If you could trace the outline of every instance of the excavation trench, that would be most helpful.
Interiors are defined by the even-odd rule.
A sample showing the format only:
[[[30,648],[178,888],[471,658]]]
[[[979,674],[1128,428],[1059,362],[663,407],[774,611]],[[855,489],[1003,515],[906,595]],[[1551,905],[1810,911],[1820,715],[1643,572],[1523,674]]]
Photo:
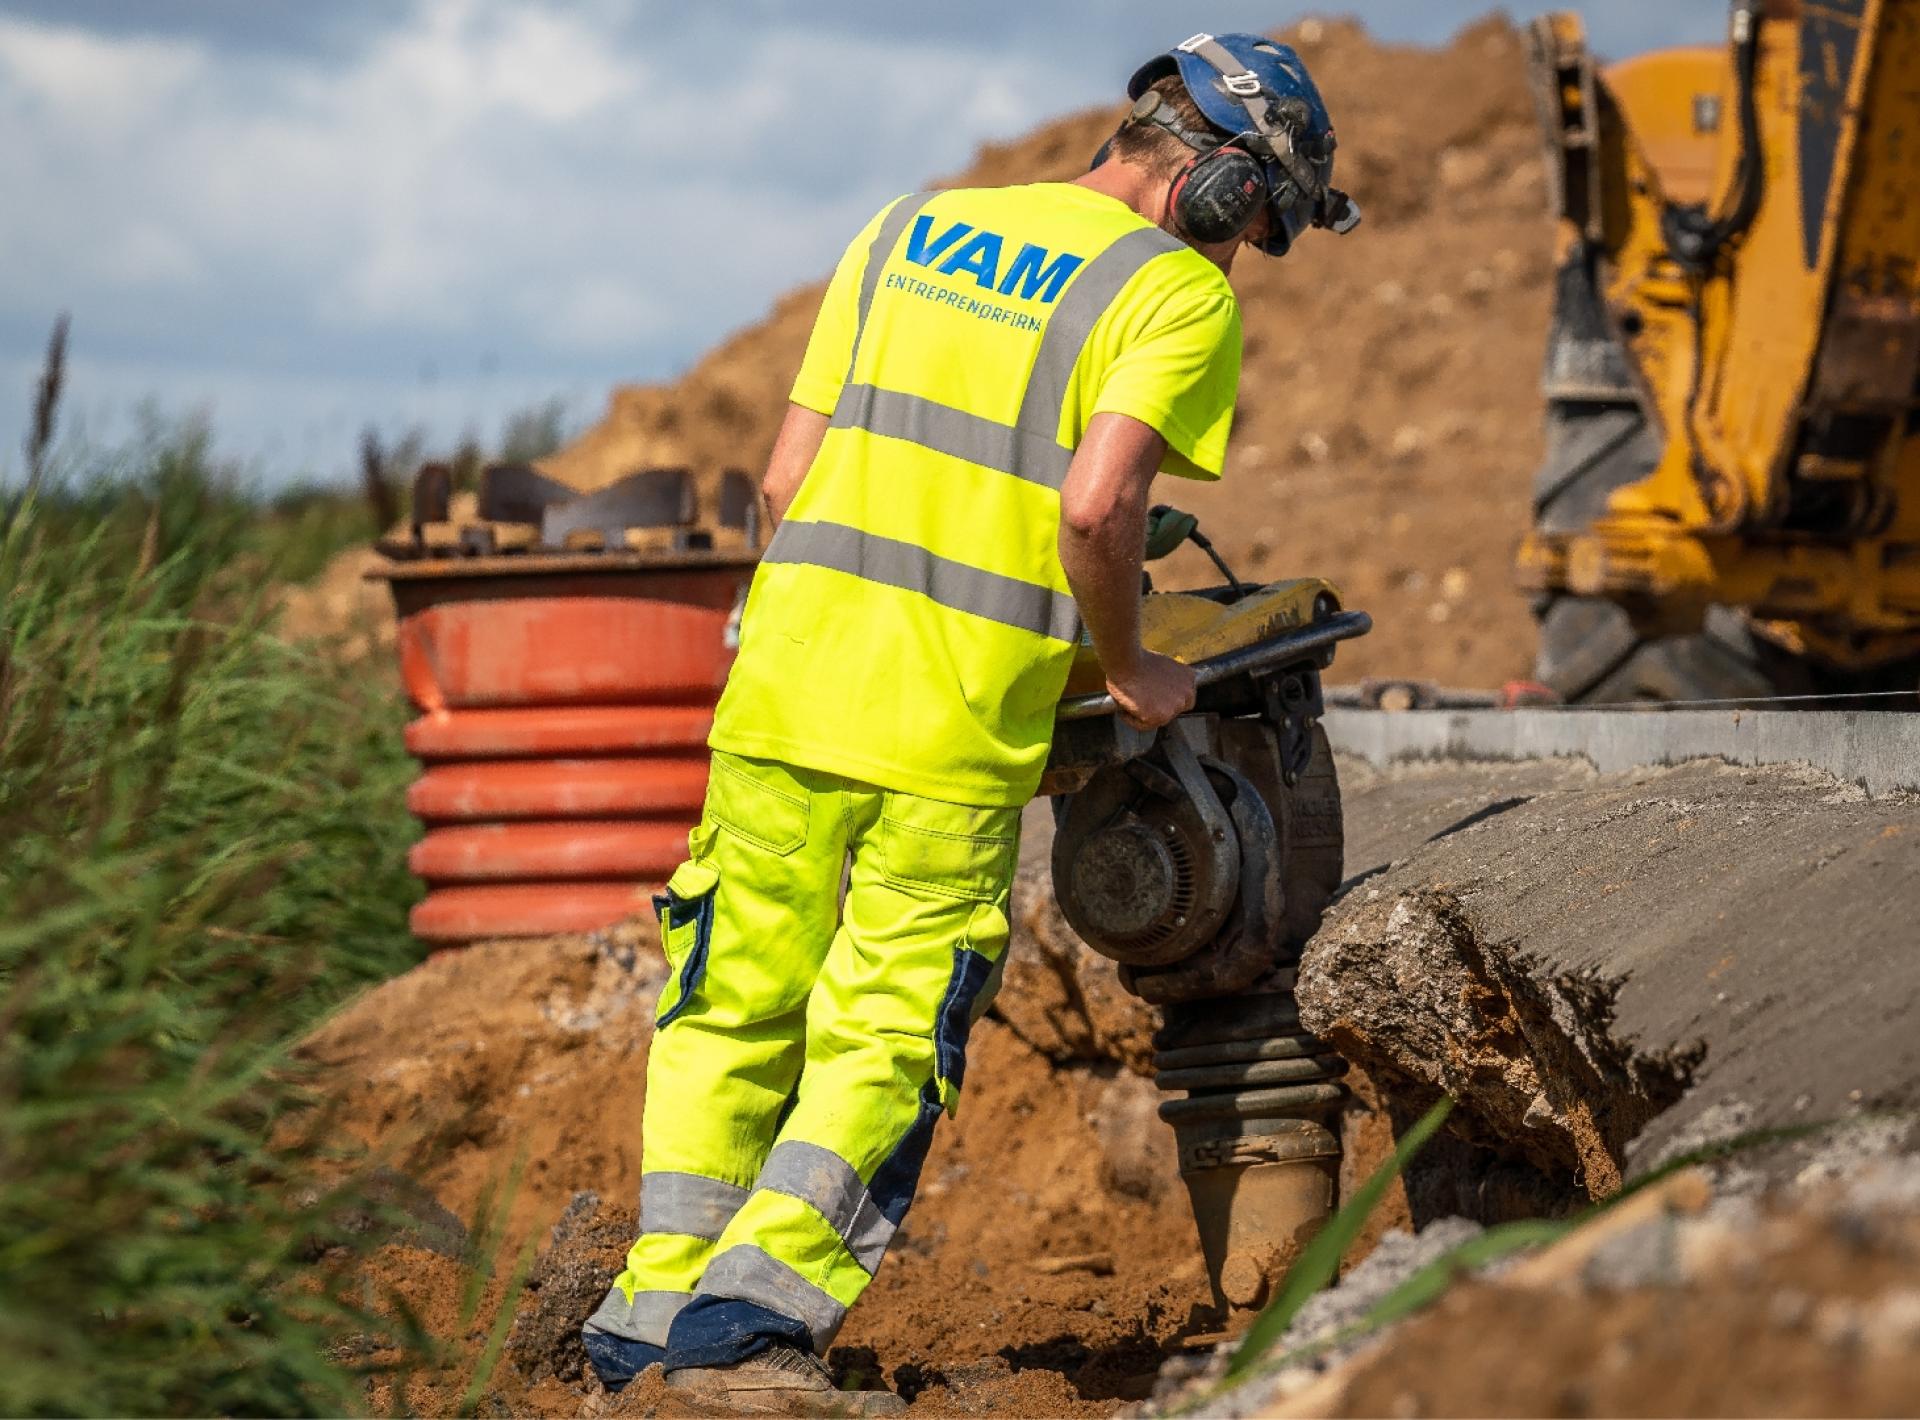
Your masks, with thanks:
[[[460,1298],[471,1274],[437,1235],[402,1236],[378,1252],[365,1276],[372,1297],[411,1310],[448,1349],[444,1368],[374,1386],[369,1403],[444,1414],[457,1403],[503,1295],[502,1278],[526,1238],[540,1247],[506,1353],[488,1389],[512,1413],[575,1415],[592,1396],[577,1328],[604,1293],[634,1232],[645,1051],[658,972],[648,952],[578,940],[489,946],[439,958],[368,997],[314,1038],[307,1051],[331,1079],[340,1122],[455,1214],[470,1220],[522,1151],[527,1161],[479,1308],[463,1316]],[[927,1414],[1102,1415],[1145,1395],[1207,1286],[1168,1131],[1153,1115],[1159,1098],[1150,1081],[1110,1061],[1054,1061],[992,1017],[977,1027],[961,1114],[941,1127],[912,1214],[830,1358],[842,1376],[883,1377]]]
[[[1914,1105],[1920,1055],[1909,1025],[1920,1004],[1920,964],[1907,949],[1920,872],[1909,804],[1879,802],[1791,771],[1737,771],[1709,764],[1609,777],[1567,764],[1410,768],[1381,775],[1347,765],[1349,883],[1299,967],[1300,1022],[1352,1062],[1340,1124],[1340,1190],[1347,1195],[1441,1092],[1459,1101],[1453,1120],[1370,1222],[1348,1262],[1364,1257],[1388,1231],[1566,1213],[1681,1150],[1735,1131]],[[940,1129],[915,1209],[833,1355],[842,1376],[886,1380],[926,1414],[1103,1415],[1147,1396],[1210,1296],[1172,1136],[1150,1076],[1156,1020],[1066,928],[1045,889],[1047,816],[1031,814],[1016,905],[1016,952],[995,1010],[978,1028],[961,1114]],[[631,1230],[658,954],[643,933],[627,940],[499,944],[437,958],[346,1009],[308,1043],[342,1135],[415,1184],[422,1226],[381,1249],[366,1274],[369,1300],[408,1307],[447,1348],[444,1367],[374,1384],[370,1404],[438,1414],[459,1403],[523,1242],[542,1251],[489,1394],[512,1413],[575,1414],[592,1400],[574,1330],[612,1276]],[[519,1156],[526,1160],[477,1309],[461,1308],[471,1271],[447,1238],[447,1213],[470,1221]]]
[[[842,1377],[883,1378],[925,1414],[1102,1415],[1149,1396],[1162,1366],[1192,1334],[1208,1332],[1210,1290],[1171,1128],[1160,1121],[1150,1062],[1156,1013],[1119,989],[1110,967],[1073,939],[1046,889],[1048,816],[1031,814],[1016,904],[1016,954],[998,1005],[977,1030],[960,1117],[942,1127],[906,1227],[830,1358]],[[634,1232],[645,1055],[662,968],[646,934],[491,945],[439,957],[365,998],[315,1035],[306,1052],[326,1073],[341,1128],[419,1186],[423,1227],[380,1250],[366,1280],[450,1348],[444,1369],[374,1386],[373,1402],[429,1414],[457,1403],[501,1299],[512,1258],[528,1238],[540,1249],[490,1389],[514,1413],[575,1414],[592,1394],[577,1327],[603,1294]],[[494,1277],[471,1316],[460,1307],[472,1274],[445,1235],[449,1212],[478,1227],[488,1199],[500,1200],[516,1156],[526,1161],[494,1248]],[[1373,1086],[1362,1076],[1347,1121],[1349,1175],[1372,1164],[1420,1090],[1408,1083],[1387,1117],[1361,1107]],[[1462,1174],[1484,1176],[1479,1153],[1462,1146]],[[1411,1217],[1402,1204],[1382,1224]]]

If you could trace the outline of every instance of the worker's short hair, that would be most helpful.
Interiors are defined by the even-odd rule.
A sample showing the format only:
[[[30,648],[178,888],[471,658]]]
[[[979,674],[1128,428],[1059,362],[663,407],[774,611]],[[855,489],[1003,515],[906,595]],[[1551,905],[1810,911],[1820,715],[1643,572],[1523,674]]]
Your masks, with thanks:
[[[1171,178],[1195,155],[1195,151],[1160,124],[1148,122],[1126,123],[1111,140],[1109,156],[1143,167],[1158,176]],[[1162,112],[1185,128],[1204,133],[1217,132],[1189,95],[1181,78],[1176,74],[1169,74],[1148,85],[1148,91],[1160,95],[1165,106]]]

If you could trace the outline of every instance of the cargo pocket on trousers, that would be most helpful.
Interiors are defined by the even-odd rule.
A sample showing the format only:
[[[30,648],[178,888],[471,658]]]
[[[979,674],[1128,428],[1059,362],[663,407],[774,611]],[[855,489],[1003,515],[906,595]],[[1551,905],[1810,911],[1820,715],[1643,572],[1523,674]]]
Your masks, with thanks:
[[[983,825],[1007,817],[1007,810],[968,810],[889,792],[885,797],[877,837],[883,878],[896,887],[974,902],[996,902],[1003,896],[1011,880],[1018,839],[1011,834],[960,832],[950,825],[972,813]]]
[[[656,1014],[656,1029],[667,1026],[690,1006],[706,971],[713,928],[715,902],[719,873],[708,863],[695,859],[683,863],[674,873],[664,893],[653,898],[659,920],[662,947],[670,973],[662,990]]]
[[[789,855],[807,841],[810,813],[810,792],[783,766],[716,754],[713,760],[707,795],[706,812],[716,824],[745,841],[779,856]]]

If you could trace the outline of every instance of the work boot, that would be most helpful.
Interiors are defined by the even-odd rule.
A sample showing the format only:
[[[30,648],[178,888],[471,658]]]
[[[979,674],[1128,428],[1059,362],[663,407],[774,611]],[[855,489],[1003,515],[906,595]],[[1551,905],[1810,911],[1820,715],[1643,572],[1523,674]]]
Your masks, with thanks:
[[[581,1339],[593,1370],[606,1391],[616,1395],[649,1366],[664,1361],[664,1348],[603,1332],[589,1324],[582,1329]]]
[[[701,1407],[722,1413],[822,1417],[864,1417],[897,1415],[906,1409],[906,1401],[887,1391],[839,1391],[826,1368],[814,1355],[787,1344],[779,1343],[734,1365],[675,1369],[667,1373],[665,1385]]]

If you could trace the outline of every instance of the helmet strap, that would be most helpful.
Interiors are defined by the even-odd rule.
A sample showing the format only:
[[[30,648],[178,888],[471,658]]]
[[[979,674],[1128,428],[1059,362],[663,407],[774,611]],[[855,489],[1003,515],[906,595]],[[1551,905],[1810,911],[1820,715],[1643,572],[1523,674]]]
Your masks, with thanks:
[[[1269,136],[1278,132],[1270,117],[1273,101],[1257,77],[1210,34],[1200,32],[1175,47],[1180,51],[1193,54],[1215,69],[1221,77],[1221,86],[1229,95],[1238,100],[1249,116],[1254,132]]]

